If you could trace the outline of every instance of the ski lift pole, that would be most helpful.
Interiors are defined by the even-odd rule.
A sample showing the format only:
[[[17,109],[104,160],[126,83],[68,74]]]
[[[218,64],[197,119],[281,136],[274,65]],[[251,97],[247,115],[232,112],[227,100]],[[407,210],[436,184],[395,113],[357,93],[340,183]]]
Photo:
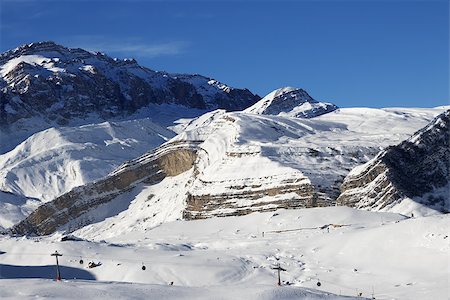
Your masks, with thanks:
[[[58,257],[63,255],[61,254],[56,251],[54,252],[56,253],[51,254],[51,256],[55,256],[56,260],[56,281],[60,281],[61,280],[61,276],[60,272],[59,265]]]
[[[281,286],[281,281],[280,272],[282,271],[286,271],[286,269],[282,268],[280,265],[279,263],[277,267],[273,267],[272,269],[277,270],[278,278],[277,286],[278,285],[279,286]]]

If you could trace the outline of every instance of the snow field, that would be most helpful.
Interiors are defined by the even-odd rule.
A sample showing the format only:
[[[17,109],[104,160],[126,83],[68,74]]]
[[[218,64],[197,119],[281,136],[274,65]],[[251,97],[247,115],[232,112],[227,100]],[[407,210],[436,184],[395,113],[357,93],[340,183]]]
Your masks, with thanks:
[[[159,126],[148,119],[118,122],[111,122],[73,127],[51,128],[35,134],[20,144],[13,150],[0,156],[0,190],[4,192],[0,193],[0,207],[6,208],[7,212],[3,211],[0,217],[0,226],[9,227],[29,214],[31,210],[36,208],[36,202],[42,203],[52,200],[75,187],[97,180],[105,176],[125,161],[134,158],[163,143],[174,136],[173,132]]]
[[[446,215],[409,219],[399,214],[361,211],[345,207],[322,208],[291,210],[279,210],[275,212],[257,213],[238,217],[216,218],[194,221],[176,221],[165,223],[150,230],[120,230],[120,226],[129,227],[127,222],[116,224],[116,236],[100,236],[93,231],[82,229],[73,234],[86,240],[60,242],[61,234],[40,238],[25,238],[1,237],[0,262],[5,270],[10,266],[52,266],[54,262],[50,254],[56,250],[64,255],[60,261],[63,266],[86,271],[101,283],[93,289],[106,289],[105,282],[129,282],[156,285],[155,289],[165,293],[170,297],[172,290],[167,291],[167,284],[173,281],[176,288],[183,287],[187,298],[206,297],[217,292],[227,300],[251,290],[256,299],[295,297],[297,290],[292,288],[309,288],[336,294],[355,296],[359,293],[370,298],[373,291],[376,299],[444,299],[448,292],[449,258],[448,229],[450,225],[450,218]],[[276,281],[275,271],[270,268],[278,263],[288,271],[282,273],[282,281],[292,284],[272,291]],[[0,270],[0,276],[20,285],[25,279],[12,280],[13,276]],[[101,266],[91,269],[85,267],[87,262],[102,262]],[[196,287],[204,287],[198,295]],[[67,269],[66,274],[70,275],[73,270]],[[81,257],[85,265],[78,264]],[[41,290],[33,285],[39,295]],[[47,282],[42,286],[49,286],[52,282]],[[144,264],[147,270],[141,269]]]

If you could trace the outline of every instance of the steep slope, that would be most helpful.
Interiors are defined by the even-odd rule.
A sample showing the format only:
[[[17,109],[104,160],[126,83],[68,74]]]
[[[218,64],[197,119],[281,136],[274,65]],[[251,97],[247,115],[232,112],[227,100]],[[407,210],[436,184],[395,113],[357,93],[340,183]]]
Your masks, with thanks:
[[[141,66],[133,59],[118,60],[101,53],[93,53],[80,49],[65,48],[52,42],[39,42],[19,47],[0,55],[0,129],[4,134],[9,131],[14,132],[19,128],[23,131],[24,127],[32,131],[38,125],[40,130],[56,125],[69,125],[76,121],[80,124],[101,120],[110,120],[115,117],[123,118],[151,105],[171,104],[193,109],[210,110],[220,108],[231,110],[241,110],[261,99],[246,89],[235,89],[210,78],[199,75],[176,74],[154,71]],[[147,110],[146,118],[157,115]],[[6,148],[1,151],[11,150]],[[21,133],[26,136],[26,132]]]
[[[52,128],[35,134],[19,145],[13,150],[0,156],[0,222],[0,226],[8,227],[23,219],[39,205],[65,193],[78,186],[100,179],[115,169],[122,163],[127,160],[138,156],[170,139],[174,133],[153,123],[148,119],[137,120],[120,122],[107,122],[99,124],[71,127]]]
[[[333,205],[339,193],[339,188],[345,175],[355,166],[367,161],[376,155],[382,146],[388,146],[397,143],[428,122],[443,109],[437,109],[342,109],[311,119],[291,118],[250,114],[239,112],[227,113],[222,110],[211,112],[180,126],[184,131],[169,142],[143,156],[123,165],[116,171],[98,182],[78,188],[44,205],[14,229],[16,233],[25,234],[30,233],[47,234],[57,230],[73,231],[87,224],[96,223],[92,230],[105,236],[118,233],[117,224],[128,224],[119,230],[147,230],[161,223],[181,218],[192,219],[246,214],[257,211],[268,211],[280,208],[295,208]],[[196,153],[183,172],[170,177],[161,173],[160,163],[155,163],[155,153],[170,153],[176,157],[183,157],[186,149]],[[129,180],[117,186],[115,177],[126,173]],[[73,206],[78,207],[73,218],[65,215]],[[147,182],[146,177],[156,177],[157,181]],[[105,186],[117,187],[105,193]]]
[[[438,116],[422,129],[403,142],[396,146],[392,146],[381,152],[373,159],[364,165],[356,168],[347,176],[342,186],[342,193],[337,200],[338,204],[373,210],[396,211],[407,214],[414,213],[418,214],[429,213],[430,209],[442,212],[450,212],[450,109]]]
[[[305,90],[291,87],[284,87],[271,92],[262,99],[250,107],[244,110],[244,112],[267,115],[275,115],[302,118],[311,118],[336,110],[337,106],[333,104],[324,102],[319,102],[313,99]]]
[[[140,155],[151,149],[160,145],[174,136],[172,132],[153,123],[148,119],[119,122],[107,122],[99,124],[70,127],[52,128],[35,134],[19,145],[13,150],[0,156],[0,190],[9,192],[28,197],[38,198],[45,202],[51,200],[77,186],[87,183],[105,176],[119,166],[122,162]]]
[[[127,162],[104,179],[76,188],[52,201],[42,205],[24,220],[12,228],[12,233],[47,235],[65,225],[68,231],[80,228],[91,223],[100,221],[105,218],[116,214],[125,209],[132,199],[128,197],[121,197],[121,195],[130,191],[142,184],[151,185],[161,182],[164,178],[178,175],[192,168],[196,155],[195,143],[168,143],[134,160]],[[104,210],[104,204],[112,202],[112,207]],[[97,209],[97,213],[89,216],[90,212]]]
[[[11,193],[2,191],[0,191],[0,232],[18,223],[25,218],[42,204],[41,200],[29,198]]]

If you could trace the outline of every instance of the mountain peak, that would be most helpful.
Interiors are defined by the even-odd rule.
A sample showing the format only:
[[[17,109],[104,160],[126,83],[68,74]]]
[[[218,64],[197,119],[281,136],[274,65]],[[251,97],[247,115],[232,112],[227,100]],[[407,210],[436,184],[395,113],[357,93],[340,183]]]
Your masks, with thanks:
[[[279,98],[285,96],[287,99],[287,97],[296,98],[302,98],[310,102],[315,102],[315,101],[304,89],[293,87],[288,87],[283,87],[275,90],[270,93],[265,97],[270,98],[274,98],[272,99]]]
[[[285,87],[274,90],[254,105],[245,110],[245,112],[267,115],[275,115],[295,117],[306,118],[311,118],[336,110],[337,106],[333,104],[324,102],[319,102],[314,99],[303,89],[292,87]]]
[[[63,49],[67,50],[69,49],[52,41],[39,41],[21,45],[13,49],[0,54],[0,60],[7,60],[18,56],[25,55],[29,55],[36,54],[40,52],[49,51],[57,51]]]
[[[44,41],[23,45],[0,55],[0,125],[8,126],[20,120],[37,117],[55,121],[59,124],[68,124],[73,119],[83,119],[93,113],[99,116],[102,121],[109,120],[114,117],[126,116],[150,105],[173,104],[195,109],[208,110],[220,108],[228,110],[241,110],[255,103],[261,98],[244,89],[235,89],[210,78],[198,75],[193,76],[172,74],[164,72],[158,72],[139,65],[134,59],[114,59],[103,53],[94,53],[78,48],[68,48],[51,41]]]

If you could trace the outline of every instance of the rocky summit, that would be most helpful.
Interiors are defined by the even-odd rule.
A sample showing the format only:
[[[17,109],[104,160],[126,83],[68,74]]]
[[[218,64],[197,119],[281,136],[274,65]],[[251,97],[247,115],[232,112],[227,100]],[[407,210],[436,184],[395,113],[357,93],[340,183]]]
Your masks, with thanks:
[[[257,102],[261,98],[246,89],[234,89],[214,79],[195,74],[173,74],[155,71],[139,65],[134,59],[114,59],[102,53],[94,53],[81,49],[67,48],[52,42],[39,42],[21,46],[0,55],[0,125],[6,127],[20,120],[36,117],[62,125],[68,124],[71,119],[97,116],[105,121],[115,116],[127,115],[151,104],[176,104],[191,108],[208,109],[222,108],[228,110],[241,110]]]

